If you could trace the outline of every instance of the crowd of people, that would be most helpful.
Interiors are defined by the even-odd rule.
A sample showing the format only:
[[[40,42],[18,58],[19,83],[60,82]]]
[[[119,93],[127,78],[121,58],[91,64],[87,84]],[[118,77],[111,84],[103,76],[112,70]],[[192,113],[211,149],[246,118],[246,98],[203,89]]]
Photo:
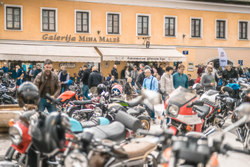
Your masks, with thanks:
[[[190,90],[195,83],[200,83],[204,87],[205,91],[218,88],[233,79],[240,77],[244,77],[250,80],[250,69],[246,68],[242,68],[239,64],[236,68],[229,64],[223,71],[222,67],[215,69],[213,62],[209,62],[205,67],[203,64],[197,66],[197,78],[193,80],[191,74],[184,74],[185,66],[179,63],[177,67],[168,66],[164,68],[162,64],[153,64],[145,65],[142,63],[137,66],[133,65],[127,66],[121,71],[120,80],[126,81],[122,84],[126,100],[130,100],[136,96],[143,89],[145,89],[159,92],[164,95],[163,99],[171,93],[172,91],[180,86],[181,86]],[[68,90],[70,84],[75,83],[83,83],[82,92],[85,97],[90,100],[88,93],[97,94],[97,86],[102,83],[111,87],[116,84],[118,84],[119,75],[117,69],[117,65],[114,65],[110,73],[107,77],[102,76],[97,67],[92,65],[89,69],[87,65],[83,65],[78,73],[71,76],[67,71],[66,66],[61,66],[60,70],[56,69],[51,69],[58,78],[60,86],[60,93]],[[38,75],[38,74],[42,72],[41,64],[34,65],[30,65],[26,72],[26,66],[17,65],[9,71],[9,69],[6,62],[1,69],[5,73],[9,73],[12,78],[16,80],[17,86],[21,85],[25,81],[29,81],[33,82]],[[44,70],[46,67],[44,63]]]

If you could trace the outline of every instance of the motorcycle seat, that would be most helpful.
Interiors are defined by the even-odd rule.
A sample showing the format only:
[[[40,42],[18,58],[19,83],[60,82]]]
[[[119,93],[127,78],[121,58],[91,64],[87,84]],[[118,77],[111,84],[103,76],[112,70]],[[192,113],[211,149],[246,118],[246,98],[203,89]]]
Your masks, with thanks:
[[[194,106],[194,109],[197,111],[199,112],[197,112],[199,117],[203,118],[207,116],[209,113],[210,109],[211,108],[206,105],[202,105],[204,106]]]
[[[129,158],[137,158],[145,156],[145,154],[152,152],[154,149],[155,151],[155,149],[157,145],[152,143],[146,142],[132,142],[122,146],[123,149],[127,154]]]
[[[95,139],[101,139],[99,140],[106,139],[117,141],[120,141],[125,139],[126,137],[126,131],[125,126],[121,123],[116,121],[108,125],[97,126],[89,129],[87,130],[90,131],[92,133],[93,133]]]
[[[82,105],[93,104],[92,100],[85,100],[83,101],[74,101],[72,102],[76,105]]]
[[[206,94],[209,96],[215,95],[215,94],[219,93],[219,91],[213,90],[209,90],[209,92],[208,90]]]

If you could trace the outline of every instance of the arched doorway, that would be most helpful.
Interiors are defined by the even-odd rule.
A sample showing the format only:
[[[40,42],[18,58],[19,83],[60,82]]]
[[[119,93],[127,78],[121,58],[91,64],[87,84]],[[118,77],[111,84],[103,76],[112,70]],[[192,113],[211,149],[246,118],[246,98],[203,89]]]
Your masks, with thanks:
[[[219,59],[214,59],[208,62],[213,62],[214,64],[214,66],[217,70],[220,66]],[[232,64],[233,66],[233,62],[229,60],[228,59],[228,64]]]

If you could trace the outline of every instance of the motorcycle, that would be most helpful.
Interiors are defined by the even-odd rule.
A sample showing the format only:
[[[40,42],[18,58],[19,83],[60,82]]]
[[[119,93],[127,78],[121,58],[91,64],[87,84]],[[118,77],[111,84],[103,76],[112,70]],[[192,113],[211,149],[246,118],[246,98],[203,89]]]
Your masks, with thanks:
[[[173,130],[174,134],[184,134],[190,131],[194,131],[201,132],[203,129],[204,119],[209,115],[210,111],[210,107],[206,105],[204,105],[204,102],[200,101],[194,102],[197,100],[197,96],[195,93],[191,93],[189,90],[182,87],[180,87],[176,89],[169,95],[169,97],[165,102],[165,107],[167,118],[166,122],[168,127]],[[192,102],[192,106],[188,104]],[[191,107],[194,106],[194,108]]]
[[[234,110],[237,111],[243,115],[238,120],[231,125],[226,128],[214,139],[208,144],[207,136],[205,133],[195,132],[189,132],[184,136],[173,136],[173,132],[166,130],[156,133],[152,133],[144,131],[140,132],[140,134],[154,136],[160,145],[156,151],[159,152],[157,160],[158,164],[160,164],[164,167],[168,167],[169,166],[173,167],[180,166],[187,166],[192,167],[199,166],[203,167],[207,166],[211,166],[215,167],[219,166],[218,154],[225,154],[229,151],[231,151],[250,155],[250,150],[246,150],[238,149],[234,148],[227,144],[222,144],[225,138],[225,134],[230,131],[244,124],[249,123],[250,119],[250,104],[245,103],[239,107]],[[209,133],[211,133],[215,130],[211,128]]]
[[[241,125],[242,126],[237,127],[236,132],[238,138],[236,139],[239,141],[243,144],[244,148],[250,151],[250,122],[248,122]],[[242,111],[242,109],[237,109],[239,110],[234,110],[232,117],[232,119],[231,119],[233,123],[234,123],[241,119],[245,117],[247,111]]]
[[[10,88],[6,88],[5,86],[0,86],[0,104],[17,104],[17,100],[12,97],[13,96],[7,95],[9,94],[13,94],[11,93],[15,92],[15,90]]]
[[[23,166],[27,165],[27,155],[32,144],[31,137],[29,133],[29,129],[32,116],[38,113],[34,110],[31,111],[26,111],[21,115],[17,121],[11,120],[9,122],[10,127],[9,132],[10,138],[12,142],[11,146],[10,146],[5,155],[5,159],[6,161],[10,161],[15,160],[18,164]],[[84,129],[87,128],[93,127],[99,125],[105,125],[109,124],[109,120],[105,118],[101,118],[95,119],[82,123],[81,123],[76,120],[72,118],[68,118],[70,123],[70,129],[72,133],[79,133],[83,132]],[[57,106],[61,103],[47,95],[50,99],[52,101],[57,104]],[[46,113],[42,113],[40,117],[46,117],[50,114]],[[57,107],[58,111],[61,111],[59,106]]]

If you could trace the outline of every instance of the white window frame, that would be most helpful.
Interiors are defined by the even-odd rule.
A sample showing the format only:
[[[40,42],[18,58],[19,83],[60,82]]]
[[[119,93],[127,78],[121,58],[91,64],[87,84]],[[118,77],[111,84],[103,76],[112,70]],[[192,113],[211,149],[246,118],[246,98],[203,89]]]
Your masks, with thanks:
[[[75,10],[74,19],[75,33],[78,34],[91,34],[91,11],[89,10],[83,10],[77,9]],[[89,27],[89,32],[77,32],[76,21],[76,13],[78,12],[88,12],[88,17],[89,23],[88,27],[89,25],[88,29]]]
[[[21,5],[5,4],[4,5],[4,30],[7,31],[23,31],[23,6]],[[21,18],[20,23],[21,21],[21,27],[20,28],[22,29],[18,30],[12,29],[7,29],[7,24],[6,26],[7,17],[6,19],[7,13],[6,15],[7,10],[5,9],[8,7],[20,7],[21,11]]]
[[[228,23],[227,19],[215,19],[215,39],[220,40],[227,40],[227,36],[228,32],[227,33],[228,29]],[[225,38],[217,38],[217,20],[220,20],[225,21],[225,27],[226,25],[225,30]]]
[[[106,12],[106,35],[121,35],[122,34],[121,29],[121,13],[119,12]],[[119,16],[119,33],[117,34],[109,34],[108,31],[108,14],[118,14]]]
[[[177,32],[177,24],[178,26],[177,22],[178,22],[177,16],[165,15],[163,18],[164,25],[163,26],[163,36],[169,38],[173,37],[171,38],[177,38],[178,35],[177,34],[178,30]],[[175,36],[166,36],[165,31],[165,30],[166,26],[165,28],[166,23],[166,19],[165,18],[167,17],[171,17],[175,18]]]
[[[40,7],[40,24],[41,32],[45,32],[56,33],[58,32],[58,9],[56,8]],[[54,21],[56,21],[55,26],[56,24],[56,28],[55,31],[43,31],[42,25],[43,27],[42,22],[42,12],[44,8],[46,11],[46,9],[51,10],[55,10],[56,17],[55,15],[56,20]]]
[[[147,37],[151,37],[151,14],[148,14],[136,13],[136,36],[139,37],[143,36]],[[138,28],[137,30],[138,24],[138,16],[148,16],[149,18],[148,33],[148,35],[138,35]]]
[[[238,40],[243,41],[248,41],[249,39],[250,32],[248,31],[250,31],[249,24],[250,26],[250,21],[248,20],[238,20]],[[247,22],[248,23],[247,34],[247,39],[240,39],[239,33],[240,29],[239,28],[240,22]]]
[[[190,17],[190,38],[198,39],[202,39],[203,37],[203,18],[201,17]],[[192,37],[192,19],[200,19],[201,20],[201,24],[200,27],[201,25],[200,30],[200,37]]]

